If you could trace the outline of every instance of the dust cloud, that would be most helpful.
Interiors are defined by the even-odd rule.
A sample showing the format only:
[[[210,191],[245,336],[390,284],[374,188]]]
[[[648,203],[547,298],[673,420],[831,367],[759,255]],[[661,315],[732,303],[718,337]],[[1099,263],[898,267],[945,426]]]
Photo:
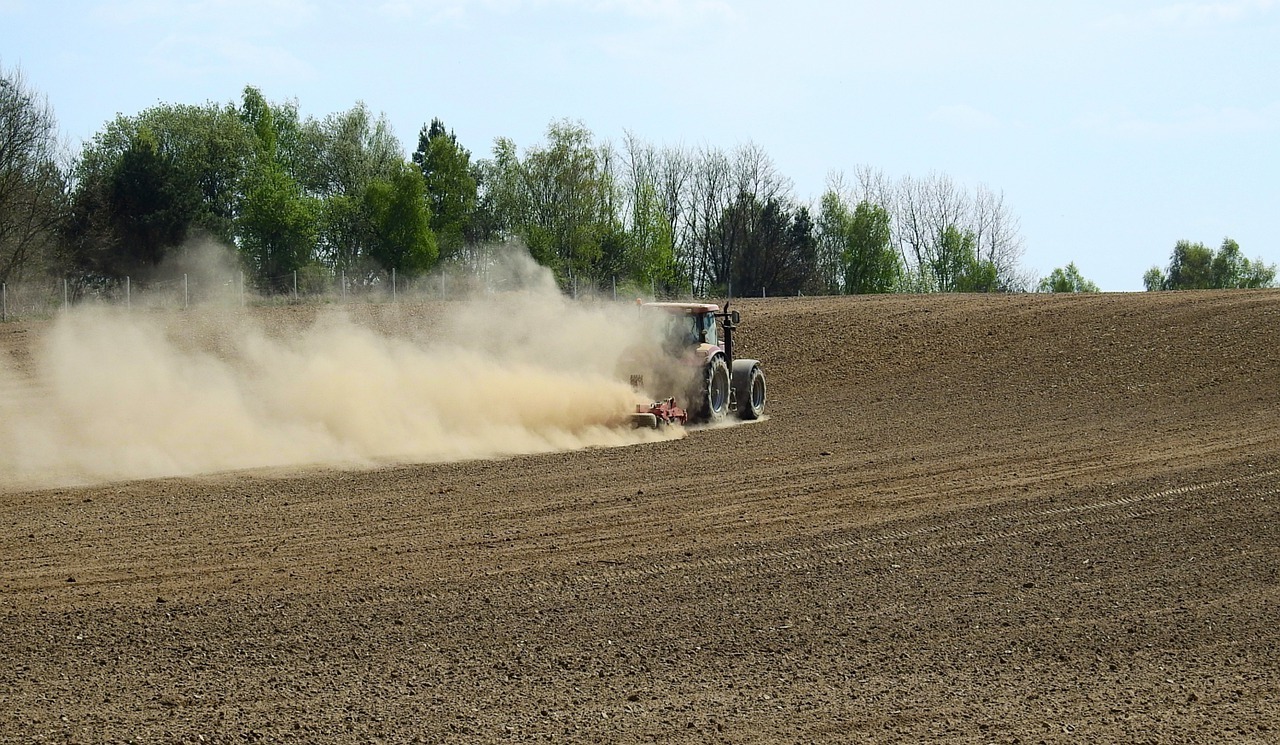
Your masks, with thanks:
[[[0,366],[0,487],[32,488],[153,477],[192,475],[236,469],[320,464],[356,468],[388,463],[434,462],[629,444],[683,436],[679,427],[660,431],[630,429],[625,416],[643,399],[619,373],[625,352],[646,330],[636,309],[624,303],[578,302],[563,297],[549,274],[526,258],[514,257],[492,271],[490,289],[464,300],[321,308],[290,306],[262,311],[216,308],[158,312],[108,306],[80,307],[59,315],[39,335],[25,364]]]

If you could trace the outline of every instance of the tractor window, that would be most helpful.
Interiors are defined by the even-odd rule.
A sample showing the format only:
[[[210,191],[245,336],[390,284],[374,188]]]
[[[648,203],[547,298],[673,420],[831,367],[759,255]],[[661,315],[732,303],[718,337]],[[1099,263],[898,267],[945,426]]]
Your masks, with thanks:
[[[718,345],[717,332],[717,326],[715,316],[711,314],[706,314],[700,317],[700,322],[703,327],[703,331],[702,338],[704,342],[713,345]]]
[[[667,322],[666,331],[666,344],[673,349],[681,349],[697,345],[700,341],[701,331],[698,317],[686,315],[672,315]]]

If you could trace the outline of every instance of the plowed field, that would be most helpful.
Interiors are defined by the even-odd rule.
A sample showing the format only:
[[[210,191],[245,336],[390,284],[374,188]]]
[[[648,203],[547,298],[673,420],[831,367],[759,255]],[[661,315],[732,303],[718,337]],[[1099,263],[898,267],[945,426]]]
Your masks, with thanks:
[[[0,485],[0,742],[733,742],[1277,742],[1280,728],[1280,291],[1073,296],[809,298],[743,301],[739,354],[762,359],[769,378],[768,418],[758,424],[696,431],[679,440],[498,459],[360,470],[279,469],[30,491]],[[45,323],[0,324],[0,350],[21,370]]]

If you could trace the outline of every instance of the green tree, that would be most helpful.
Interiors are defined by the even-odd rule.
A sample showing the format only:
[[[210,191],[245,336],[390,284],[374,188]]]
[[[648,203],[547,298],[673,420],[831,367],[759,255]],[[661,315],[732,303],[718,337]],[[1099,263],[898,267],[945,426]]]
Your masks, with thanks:
[[[1175,247],[1168,270],[1168,279],[1169,289],[1208,289],[1213,287],[1213,252],[1201,243],[1194,243],[1184,240],[1179,240]]]
[[[339,273],[359,273],[365,270],[373,271],[368,261],[374,238],[372,222],[366,210],[364,195],[354,196],[343,194],[333,194],[319,200],[319,213],[317,258]]]
[[[458,256],[473,233],[472,223],[477,206],[478,189],[477,180],[470,161],[470,152],[461,146],[453,132],[446,129],[442,121],[437,118],[421,130],[417,149],[411,159],[421,170],[425,180],[427,198],[432,218],[431,227],[438,241],[440,258],[446,260]]]
[[[71,245],[71,262],[83,271],[109,277],[140,273],[157,265],[176,247],[195,234],[205,234],[230,244],[235,238],[235,214],[243,194],[243,181],[256,160],[253,134],[234,108],[211,105],[201,106],[158,105],[135,116],[117,116],[85,146],[75,164],[68,239]]]
[[[1261,258],[1251,261],[1243,256],[1238,243],[1227,237],[1216,252],[1208,248],[1202,243],[1193,243],[1187,240],[1178,240],[1170,257],[1170,262],[1165,272],[1154,266],[1144,274],[1143,281],[1147,290],[1229,289],[1270,287],[1274,285],[1276,274],[1276,266],[1264,264]]]
[[[372,225],[373,241],[369,255],[388,271],[393,269],[405,276],[414,276],[431,268],[438,256],[437,240],[431,229],[431,214],[426,199],[425,181],[419,168],[411,163],[401,163],[389,179],[373,181],[366,192],[365,205]]]
[[[792,208],[777,198],[770,198],[762,202],[744,190],[729,208],[722,213],[719,233],[725,241],[721,250],[727,258],[727,275],[712,274],[713,282],[736,295],[747,296],[796,294],[818,284],[817,245],[812,221],[806,207]]]
[[[253,271],[257,285],[278,293],[293,287],[295,273],[315,263],[321,208],[316,199],[306,194],[294,176],[287,172],[279,157],[279,135],[275,112],[256,88],[246,86],[239,115],[251,136],[254,167],[245,181],[238,222],[241,253]]]
[[[242,254],[253,271],[258,286],[278,292],[286,291],[292,286],[293,273],[313,264],[316,243],[319,209],[315,200],[303,194],[299,186],[278,163],[268,163],[252,179],[243,199],[239,221]]]
[[[528,149],[522,159],[512,141],[503,137],[495,141],[492,159],[482,165],[485,193],[482,199],[488,229],[499,235],[522,239],[534,259],[553,270],[562,283],[586,281],[604,283],[611,280],[610,267],[605,266],[602,242],[617,226],[616,214],[611,214],[615,185],[605,166],[605,151],[595,146],[591,132],[582,125],[562,119],[548,126],[546,143]]]
[[[365,104],[357,103],[351,110],[327,116],[318,126],[319,152],[314,162],[320,173],[315,185],[308,184],[309,189],[318,195],[343,194],[353,196],[362,194],[367,186],[376,179],[388,179],[398,170],[403,159],[403,152],[385,116],[374,117]]]
[[[198,207],[198,192],[189,181],[191,171],[182,171],[173,158],[162,154],[154,136],[147,127],[142,127],[122,156],[110,182],[110,209],[120,244],[115,271],[136,274],[159,264],[169,248],[183,243],[196,220]]]
[[[1084,277],[1072,261],[1065,267],[1055,268],[1048,277],[1042,279],[1038,287],[1038,291],[1044,293],[1092,293],[1099,292],[1098,286]]]
[[[1244,257],[1237,242],[1229,238],[1224,238],[1222,245],[1215,254],[1211,266],[1214,287],[1226,289],[1248,289],[1273,286],[1277,270],[1275,265],[1267,265],[1259,258],[1254,261]]]
[[[961,287],[965,282],[964,274],[974,260],[974,235],[968,231],[963,231],[954,225],[945,225],[934,244],[935,251],[926,258],[925,266],[934,287],[943,292],[964,291]]]
[[[1144,273],[1143,277],[1143,281],[1146,291],[1157,291],[1165,289],[1165,278],[1164,274],[1159,267],[1153,266]]]
[[[663,204],[652,184],[645,184],[638,189],[631,207],[632,221],[628,237],[629,252],[626,271],[621,274],[643,287],[653,287],[667,293],[687,286],[682,268],[676,258],[674,239],[668,217]]]
[[[856,207],[849,224],[845,250],[841,255],[845,291],[855,293],[882,293],[891,291],[898,280],[900,269],[898,255],[892,246],[889,212],[880,206],[862,200]]]
[[[835,286],[830,289],[848,294],[883,293],[892,291],[900,276],[900,262],[891,242],[891,218],[887,210],[866,200],[859,202],[852,212],[838,192],[833,189],[823,195],[818,223],[818,238],[822,253],[834,258],[829,260],[838,273]]]

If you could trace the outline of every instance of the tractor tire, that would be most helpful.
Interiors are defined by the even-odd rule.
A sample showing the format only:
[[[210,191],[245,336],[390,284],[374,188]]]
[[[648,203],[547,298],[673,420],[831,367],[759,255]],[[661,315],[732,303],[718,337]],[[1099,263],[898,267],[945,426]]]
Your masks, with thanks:
[[[731,395],[731,382],[729,369],[722,355],[715,355],[704,367],[699,401],[698,420],[704,423],[716,423],[723,420],[728,414]]]
[[[767,387],[764,374],[757,360],[742,359],[734,361],[732,373],[733,387],[736,403],[736,416],[742,420],[756,420],[763,416],[767,397]]]

